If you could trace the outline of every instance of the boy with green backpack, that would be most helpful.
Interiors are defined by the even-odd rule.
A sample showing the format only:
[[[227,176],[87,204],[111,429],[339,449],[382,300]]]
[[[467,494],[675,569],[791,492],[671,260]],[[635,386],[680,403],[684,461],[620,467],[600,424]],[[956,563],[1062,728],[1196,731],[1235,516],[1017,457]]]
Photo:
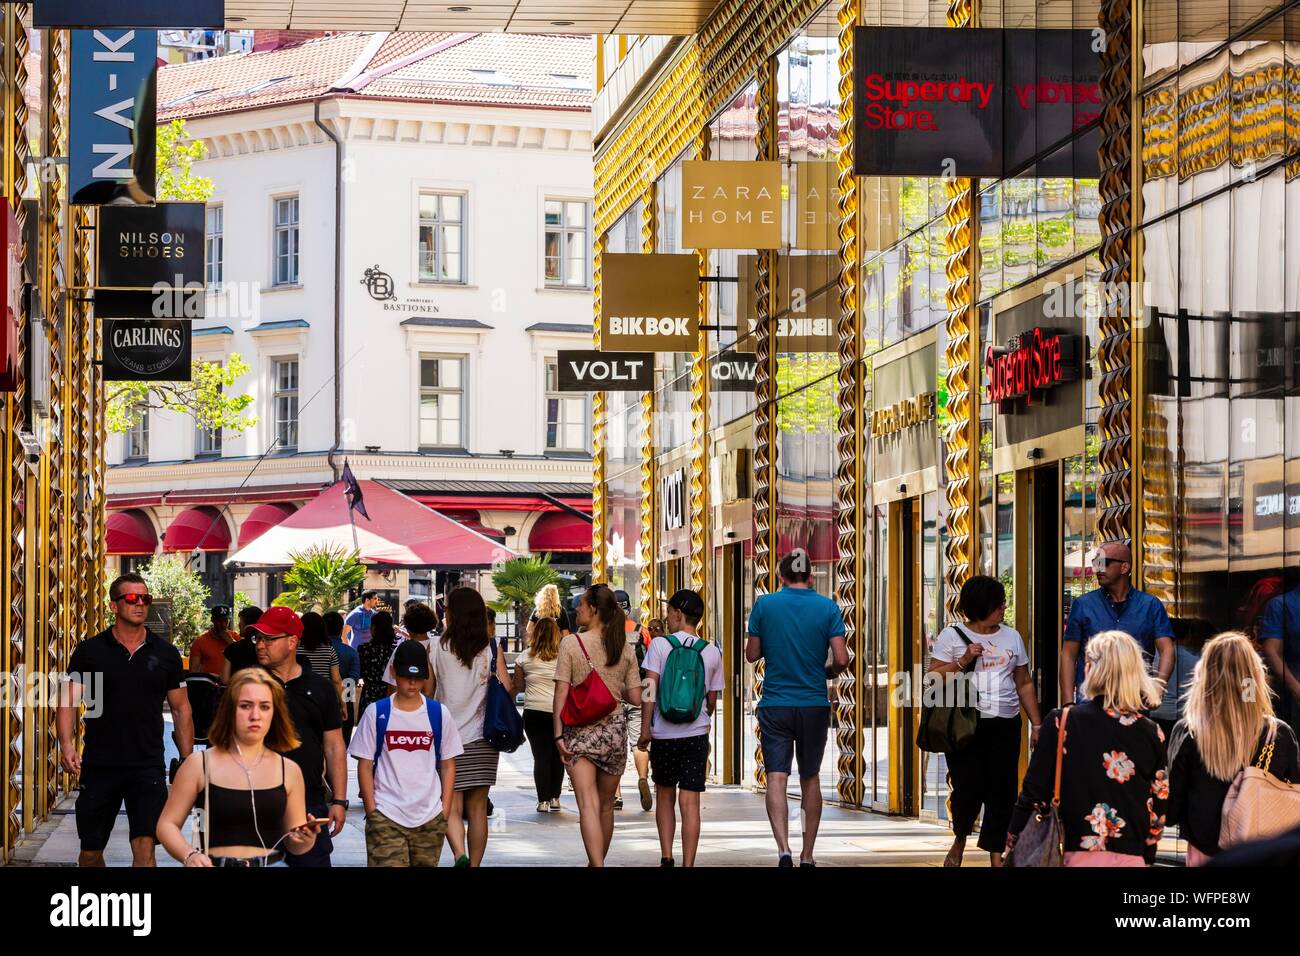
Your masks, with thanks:
[[[716,707],[718,693],[724,689],[723,662],[719,648],[699,636],[697,628],[705,612],[703,600],[694,590],[678,590],[668,602],[667,623],[670,635],[654,638],[643,662],[649,691],[644,696],[639,750],[649,748],[652,779],[656,787],[656,821],[661,848],[661,866],[674,866],[673,849],[676,827],[675,806],[680,803],[682,825],[683,865],[694,866],[700,831],[700,795],[704,792],[708,760],[711,716]]]

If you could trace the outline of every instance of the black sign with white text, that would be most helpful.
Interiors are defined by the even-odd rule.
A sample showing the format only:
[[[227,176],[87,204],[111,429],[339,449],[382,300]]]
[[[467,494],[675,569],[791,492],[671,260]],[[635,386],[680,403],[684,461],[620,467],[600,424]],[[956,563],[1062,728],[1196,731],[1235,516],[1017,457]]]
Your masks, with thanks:
[[[98,252],[97,288],[108,288],[147,290],[205,288],[205,204],[201,202],[185,203],[160,203],[154,206],[101,206],[97,230]]]
[[[158,318],[165,319],[204,319],[206,312],[206,292],[202,289],[177,289],[169,288],[158,292],[150,291],[99,289],[94,292],[94,315],[101,319]]]
[[[184,4],[170,0],[36,0],[31,11],[35,28],[71,28],[76,29],[121,28],[224,29],[224,0],[185,0]]]
[[[564,392],[630,391],[648,391],[653,389],[654,354],[650,352],[630,352],[608,353],[591,350],[557,351],[558,390]]]
[[[188,320],[106,320],[102,323],[103,345],[103,373],[105,381],[191,381],[191,324]]]

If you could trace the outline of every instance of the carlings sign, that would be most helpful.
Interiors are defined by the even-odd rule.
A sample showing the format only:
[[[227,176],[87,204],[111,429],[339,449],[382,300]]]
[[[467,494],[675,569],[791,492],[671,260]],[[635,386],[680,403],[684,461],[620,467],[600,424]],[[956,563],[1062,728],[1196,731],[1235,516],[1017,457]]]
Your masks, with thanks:
[[[129,320],[107,320],[103,321],[103,372],[105,381],[191,381],[191,323],[183,320]]]

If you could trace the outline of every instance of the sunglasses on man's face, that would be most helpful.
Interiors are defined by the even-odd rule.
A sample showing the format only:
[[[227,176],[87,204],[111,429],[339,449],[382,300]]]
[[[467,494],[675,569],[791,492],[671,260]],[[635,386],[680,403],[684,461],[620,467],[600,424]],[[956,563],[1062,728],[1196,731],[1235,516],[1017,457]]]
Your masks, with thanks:
[[[121,594],[111,600],[115,601],[121,601],[129,606],[142,605],[147,607],[152,604],[152,596],[148,594],[134,593]]]
[[[1095,570],[1104,570],[1110,563],[1125,563],[1123,559],[1101,556],[1097,556],[1092,563]]]
[[[283,634],[277,635],[269,635],[255,631],[248,637],[252,644],[269,643],[285,638],[290,635]]]

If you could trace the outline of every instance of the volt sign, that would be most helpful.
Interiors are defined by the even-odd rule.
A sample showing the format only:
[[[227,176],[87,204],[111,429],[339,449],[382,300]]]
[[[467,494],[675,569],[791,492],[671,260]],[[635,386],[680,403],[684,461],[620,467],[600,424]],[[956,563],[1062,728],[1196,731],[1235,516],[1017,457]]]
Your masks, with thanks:
[[[628,353],[606,353],[588,350],[562,351],[557,351],[558,390],[563,392],[630,391],[649,391],[653,389],[654,355],[650,352]]]

